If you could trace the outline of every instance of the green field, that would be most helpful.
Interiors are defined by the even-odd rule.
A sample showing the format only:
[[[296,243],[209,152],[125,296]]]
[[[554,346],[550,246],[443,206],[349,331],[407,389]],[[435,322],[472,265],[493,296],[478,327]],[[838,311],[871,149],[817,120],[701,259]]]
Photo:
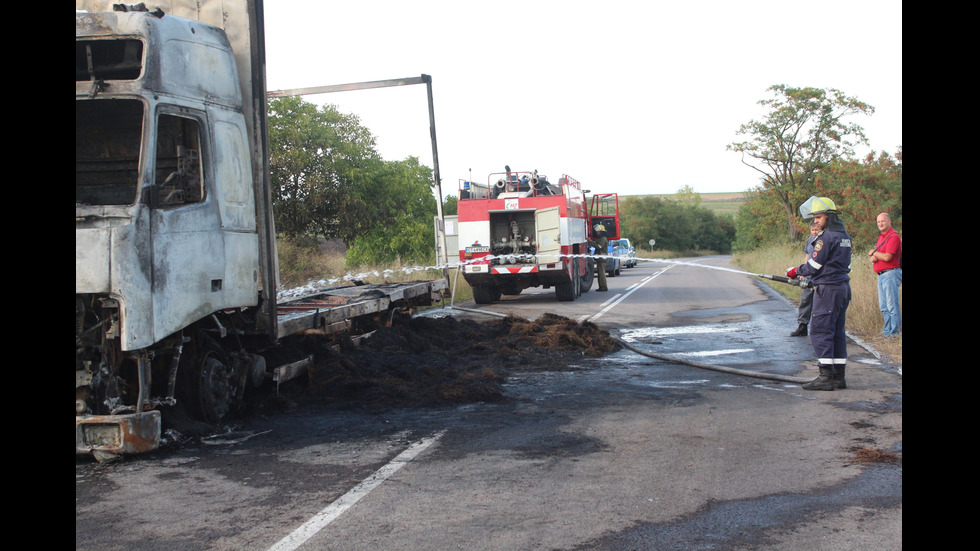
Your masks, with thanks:
[[[727,214],[736,215],[739,207],[748,200],[748,194],[744,192],[729,192],[725,193],[698,193],[701,200],[701,206],[713,212],[717,215]],[[670,199],[674,198],[676,194],[653,194],[652,196]]]

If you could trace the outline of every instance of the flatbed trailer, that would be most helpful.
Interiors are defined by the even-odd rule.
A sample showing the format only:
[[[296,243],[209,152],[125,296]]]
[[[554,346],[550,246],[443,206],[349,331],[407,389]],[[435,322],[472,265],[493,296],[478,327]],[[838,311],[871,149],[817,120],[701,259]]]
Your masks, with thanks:
[[[438,280],[326,287],[305,292],[299,296],[285,300],[278,305],[278,335],[283,336],[312,331],[324,334],[330,334],[354,330],[357,320],[365,316],[391,315],[400,308],[409,308],[442,300],[448,287],[448,280]]]

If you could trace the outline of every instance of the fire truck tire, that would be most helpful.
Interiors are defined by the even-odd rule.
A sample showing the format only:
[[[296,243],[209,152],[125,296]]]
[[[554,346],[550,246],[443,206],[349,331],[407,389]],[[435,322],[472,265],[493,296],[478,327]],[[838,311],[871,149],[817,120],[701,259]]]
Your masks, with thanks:
[[[573,301],[576,297],[577,283],[579,278],[577,272],[577,265],[573,263],[572,268],[572,275],[569,281],[556,284],[555,287],[556,296],[558,301]]]
[[[480,304],[490,304],[500,299],[501,293],[499,289],[495,287],[487,285],[478,285],[472,287],[473,295],[475,303]]]
[[[581,283],[581,276],[580,269],[578,261],[573,261],[573,270],[572,279],[574,286],[574,296],[576,299],[580,297],[582,292]]]
[[[570,281],[564,283],[556,284],[555,288],[557,299],[560,301],[574,301],[574,288],[573,283]]]
[[[594,280],[595,262],[593,258],[586,258],[586,268],[585,272],[581,274],[581,293],[588,292],[591,288]]]

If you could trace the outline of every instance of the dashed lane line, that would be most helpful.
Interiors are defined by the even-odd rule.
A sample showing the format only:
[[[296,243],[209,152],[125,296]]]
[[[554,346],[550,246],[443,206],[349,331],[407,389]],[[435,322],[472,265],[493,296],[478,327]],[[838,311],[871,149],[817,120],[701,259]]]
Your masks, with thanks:
[[[444,430],[429,437],[414,443],[384,466],[315,515],[305,523],[271,547],[268,551],[292,551],[296,549],[324,528],[399,470],[440,439],[445,432]]]
[[[577,319],[578,323],[585,321],[594,322],[603,315],[643,286],[673,267],[673,265],[668,265],[659,271],[644,279],[630,287],[627,288],[626,292],[621,295],[616,295],[599,306],[601,310],[593,315],[586,314]]]

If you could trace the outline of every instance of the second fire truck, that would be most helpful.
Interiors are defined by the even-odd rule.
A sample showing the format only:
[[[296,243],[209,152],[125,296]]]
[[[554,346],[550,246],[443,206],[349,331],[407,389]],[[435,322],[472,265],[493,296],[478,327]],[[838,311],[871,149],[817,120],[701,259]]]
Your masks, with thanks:
[[[472,289],[475,302],[481,304],[494,302],[504,295],[514,295],[529,287],[554,288],[558,301],[571,301],[591,288],[595,267],[594,254],[608,254],[608,251],[593,251],[588,242],[596,238],[593,228],[601,223],[609,240],[619,238],[618,198],[616,194],[594,195],[588,198],[580,182],[565,174],[554,182],[536,171],[512,171],[508,165],[504,172],[491,174],[486,184],[461,181],[458,208],[459,255],[464,277]]]

